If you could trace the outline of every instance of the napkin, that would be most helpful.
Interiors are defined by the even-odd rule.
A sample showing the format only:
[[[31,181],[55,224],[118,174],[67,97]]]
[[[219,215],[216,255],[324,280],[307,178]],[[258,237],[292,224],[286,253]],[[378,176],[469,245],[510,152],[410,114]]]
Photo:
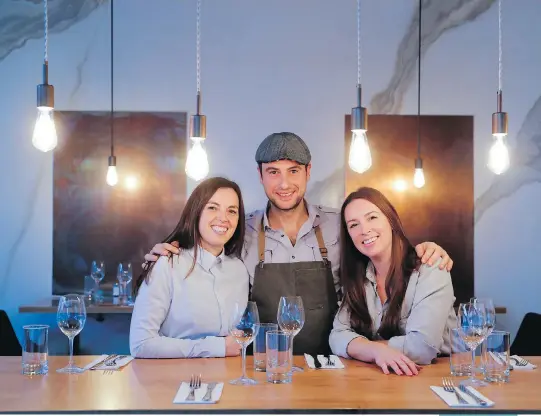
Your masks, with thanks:
[[[131,356],[127,356],[117,360],[114,366],[109,366],[102,364],[92,370],[117,370],[123,367],[133,360],[135,358]],[[103,354],[89,364],[84,367],[85,370],[89,370],[92,367],[105,359],[110,355]]]
[[[516,370],[530,370],[535,369],[538,367],[537,366],[528,361],[528,363],[526,366],[522,366],[516,365],[516,362],[510,358],[509,362],[511,369]],[[500,363],[504,362],[505,360],[505,354],[501,353],[495,353],[491,351],[489,353],[494,360]],[[522,360],[520,359],[522,358],[517,355],[512,355],[511,358],[514,358],[518,360]]]
[[[495,403],[470,386],[465,387],[471,392],[481,399],[486,401],[488,405],[484,406],[479,404],[471,397],[467,394],[461,391],[460,391],[457,386],[456,390],[460,396],[468,402],[468,404],[459,403],[458,399],[454,393],[445,391],[443,387],[439,386],[429,386],[448,406],[453,407],[493,407]]]
[[[318,369],[341,369],[345,368],[345,367],[337,355],[330,355],[330,358],[334,365],[330,366],[327,365],[327,359],[322,355],[317,355],[318,361],[321,363],[321,367]],[[314,356],[304,353],[304,354],[307,365],[311,368],[316,368],[314,364]]]
[[[194,395],[196,400],[192,401],[185,401],[190,392],[189,382],[182,382],[179,389],[176,394],[173,403],[178,404],[210,404],[217,403],[221,396],[223,389],[224,383],[218,383],[211,393],[211,397],[209,401],[203,401],[202,399],[205,395],[207,393],[208,383],[201,383],[201,387],[195,390]]]

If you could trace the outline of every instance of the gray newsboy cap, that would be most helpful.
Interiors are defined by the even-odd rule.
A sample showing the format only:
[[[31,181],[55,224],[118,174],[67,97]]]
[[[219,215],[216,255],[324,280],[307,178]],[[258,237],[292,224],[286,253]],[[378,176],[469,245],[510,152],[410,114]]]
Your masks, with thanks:
[[[311,159],[311,155],[308,147],[304,141],[296,134],[289,132],[282,132],[278,133],[274,133],[266,137],[261,143],[256,151],[255,158],[257,163],[267,163],[279,160],[292,160],[304,165],[310,164]]]

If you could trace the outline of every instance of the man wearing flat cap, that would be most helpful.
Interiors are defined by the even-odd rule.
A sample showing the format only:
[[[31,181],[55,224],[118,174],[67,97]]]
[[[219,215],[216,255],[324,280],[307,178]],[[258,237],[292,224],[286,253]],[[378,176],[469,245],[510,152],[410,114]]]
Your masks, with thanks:
[[[338,210],[310,204],[304,198],[311,171],[311,155],[308,146],[298,135],[288,132],[270,134],[258,147],[255,157],[261,182],[268,200],[266,209],[253,212],[246,216],[245,249],[243,259],[249,273],[252,287],[251,297],[257,304],[261,322],[276,322],[279,302],[282,296],[301,296],[304,307],[305,321],[302,329],[294,339],[294,354],[328,354],[330,349],[328,340],[338,303],[340,290],[339,270],[339,249],[340,215]],[[422,243],[416,247],[417,254],[423,255],[423,262],[428,260],[433,262],[443,256],[442,265],[452,264],[444,249],[433,243]],[[166,250],[177,251],[174,246],[158,244],[145,257],[145,261],[153,261]]]

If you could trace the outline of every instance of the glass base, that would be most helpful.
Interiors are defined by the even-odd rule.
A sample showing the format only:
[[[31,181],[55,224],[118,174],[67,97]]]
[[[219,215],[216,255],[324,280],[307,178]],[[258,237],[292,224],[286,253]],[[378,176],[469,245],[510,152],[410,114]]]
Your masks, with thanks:
[[[291,371],[294,372],[304,372],[304,369],[300,367],[296,366],[292,366],[292,367]]]
[[[229,383],[233,385],[254,385],[259,384],[259,382],[253,379],[242,377],[241,378],[233,380],[232,379]]]
[[[86,369],[75,366],[69,366],[69,365],[65,367],[57,370],[58,373],[73,374],[79,374],[84,372],[85,370]]]
[[[462,385],[466,386],[479,387],[483,387],[488,386],[488,382],[487,384],[485,381],[478,379],[472,379],[470,378],[459,383]]]

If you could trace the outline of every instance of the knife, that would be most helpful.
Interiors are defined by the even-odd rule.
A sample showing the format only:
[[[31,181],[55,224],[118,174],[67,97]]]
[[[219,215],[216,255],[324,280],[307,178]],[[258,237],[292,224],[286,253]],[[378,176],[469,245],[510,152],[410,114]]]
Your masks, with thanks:
[[[207,384],[207,391],[205,395],[203,396],[202,401],[210,401],[211,399],[212,393],[214,389],[217,385],[219,383],[214,382]]]
[[[316,369],[320,369],[322,366],[322,365],[319,360],[317,354],[316,354],[313,356],[314,360],[314,365]]]
[[[476,395],[474,394],[468,389],[464,385],[460,384],[459,385],[459,389],[463,392],[467,394],[475,400],[479,405],[483,406],[487,406],[487,402],[481,399]]]

